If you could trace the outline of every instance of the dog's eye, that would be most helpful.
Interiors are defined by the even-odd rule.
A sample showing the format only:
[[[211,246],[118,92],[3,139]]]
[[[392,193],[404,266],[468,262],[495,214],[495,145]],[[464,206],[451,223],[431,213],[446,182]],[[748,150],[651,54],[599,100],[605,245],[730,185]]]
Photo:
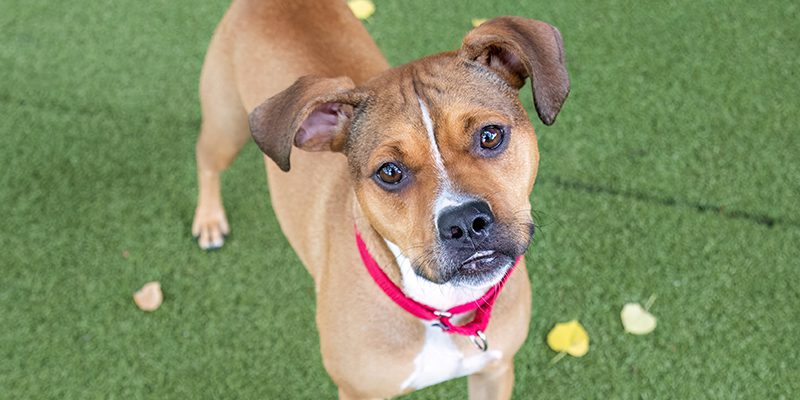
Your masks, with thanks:
[[[487,149],[492,150],[496,149],[503,143],[504,137],[504,131],[503,127],[496,125],[490,125],[483,127],[480,131],[480,145],[483,149]]]
[[[376,173],[379,179],[383,182],[390,185],[394,185],[399,184],[403,177],[403,173],[401,169],[394,163],[386,163],[381,166]]]

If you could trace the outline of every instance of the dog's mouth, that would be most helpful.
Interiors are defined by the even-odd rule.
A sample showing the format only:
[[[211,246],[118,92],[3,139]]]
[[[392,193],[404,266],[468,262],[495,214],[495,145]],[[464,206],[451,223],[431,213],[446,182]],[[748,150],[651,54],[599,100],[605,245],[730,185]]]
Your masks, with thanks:
[[[462,262],[459,267],[459,271],[461,274],[470,275],[481,274],[495,269],[495,261],[502,256],[493,250],[482,250],[477,252]]]
[[[469,286],[478,286],[490,283],[494,280],[499,280],[513,264],[514,258],[494,250],[481,250],[476,252],[463,261],[455,270],[449,280],[451,283]]]

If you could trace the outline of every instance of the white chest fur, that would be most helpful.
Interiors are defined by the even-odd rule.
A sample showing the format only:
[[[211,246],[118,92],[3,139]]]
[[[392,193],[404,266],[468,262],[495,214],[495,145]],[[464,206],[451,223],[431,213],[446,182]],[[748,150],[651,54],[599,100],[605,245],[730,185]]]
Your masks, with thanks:
[[[453,341],[453,335],[443,332],[440,328],[432,325],[437,321],[419,321],[425,325],[425,335],[423,348],[414,359],[414,370],[403,383],[401,389],[418,389],[439,383],[448,380],[472,374],[481,370],[489,363],[501,358],[502,352],[495,350],[491,350],[467,357],[462,353]],[[449,284],[439,285],[420,277],[414,273],[409,260],[393,242],[385,241],[395,257],[400,267],[403,283],[403,289],[406,294],[418,301],[443,310],[480,298],[494,282],[489,282],[486,287],[468,288],[455,288]]]
[[[418,389],[422,388],[455,378],[472,374],[481,370],[489,363],[498,359],[502,356],[500,351],[492,350],[467,357],[458,349],[450,335],[441,331],[438,327],[433,326],[431,321],[423,321],[426,326],[424,347],[414,360],[414,371],[403,383],[401,389],[405,390],[409,388]]]

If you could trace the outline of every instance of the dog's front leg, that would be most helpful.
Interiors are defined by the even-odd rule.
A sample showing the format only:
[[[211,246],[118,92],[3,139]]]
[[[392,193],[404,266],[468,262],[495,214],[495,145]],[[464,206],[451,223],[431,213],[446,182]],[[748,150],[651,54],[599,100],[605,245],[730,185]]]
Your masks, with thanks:
[[[338,391],[338,399],[341,400],[380,400],[380,398],[372,398],[362,397],[355,395],[353,395],[347,392],[341,388],[339,388]]]
[[[504,360],[481,371],[468,377],[469,400],[491,400],[510,399],[512,392],[514,380],[514,365],[513,360]]]

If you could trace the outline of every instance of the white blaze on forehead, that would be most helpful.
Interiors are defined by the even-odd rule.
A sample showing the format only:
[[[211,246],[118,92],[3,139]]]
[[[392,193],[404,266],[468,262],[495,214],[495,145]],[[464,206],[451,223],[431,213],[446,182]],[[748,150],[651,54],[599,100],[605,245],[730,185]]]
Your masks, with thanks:
[[[432,120],[429,111],[427,107],[421,98],[417,96],[418,101],[421,111],[423,123],[426,129],[427,135],[429,139],[431,151],[431,154],[434,160],[434,164],[436,168],[443,185],[449,186],[449,180],[444,165],[443,159],[436,141]]]
[[[462,204],[469,199],[465,196],[458,194],[454,189],[451,181],[447,173],[444,163],[436,138],[432,120],[428,108],[421,98],[417,96],[418,102],[421,112],[423,123],[425,127],[429,141],[431,153],[440,183],[440,189],[433,207],[433,214],[435,219],[443,209]]]

